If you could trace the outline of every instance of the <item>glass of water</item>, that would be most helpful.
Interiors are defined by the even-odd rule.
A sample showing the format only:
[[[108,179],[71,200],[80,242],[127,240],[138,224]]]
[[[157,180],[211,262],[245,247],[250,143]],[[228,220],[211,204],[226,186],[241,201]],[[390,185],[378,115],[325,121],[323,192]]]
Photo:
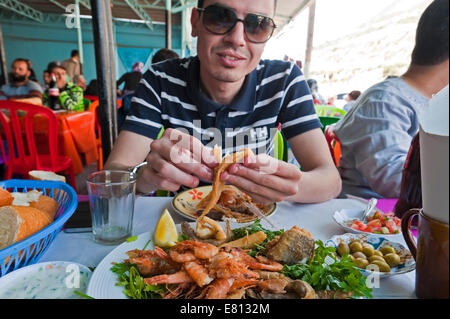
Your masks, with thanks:
[[[136,175],[127,171],[110,171],[109,170],[92,173],[87,180],[87,184],[92,222],[92,228],[94,240],[99,243],[109,245],[115,245],[124,242],[127,238],[131,236],[134,210],[136,183]]]

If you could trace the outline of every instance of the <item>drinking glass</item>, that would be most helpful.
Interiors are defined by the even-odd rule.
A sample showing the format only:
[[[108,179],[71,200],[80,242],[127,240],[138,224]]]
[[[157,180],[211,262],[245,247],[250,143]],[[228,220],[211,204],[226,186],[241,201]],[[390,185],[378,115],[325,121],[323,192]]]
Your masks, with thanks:
[[[89,201],[92,220],[92,230],[95,241],[102,244],[111,245],[119,244],[131,236],[134,210],[136,183],[136,175],[128,171],[110,171],[106,170],[93,173],[87,178],[87,187],[89,195]]]

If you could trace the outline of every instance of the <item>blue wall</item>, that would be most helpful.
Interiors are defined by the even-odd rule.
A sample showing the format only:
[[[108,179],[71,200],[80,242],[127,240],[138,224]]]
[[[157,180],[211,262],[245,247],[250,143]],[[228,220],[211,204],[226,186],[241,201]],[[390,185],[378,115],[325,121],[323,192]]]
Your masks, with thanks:
[[[0,23],[2,27],[5,49],[6,61],[9,68],[13,60],[18,57],[31,59],[38,79],[42,84],[42,74],[49,62],[57,60],[61,61],[70,57],[71,50],[78,49],[77,30],[67,28],[65,24],[65,16],[47,15],[43,23],[36,22],[4,10],[0,10]],[[138,61],[148,63],[155,52],[161,48],[165,47],[165,25],[155,24],[152,31],[144,24],[118,21],[114,21],[114,32],[116,40],[116,73],[118,78],[124,73],[130,71],[133,64]],[[93,42],[92,23],[90,19],[81,19],[84,60],[83,71],[88,82],[96,77],[95,60],[95,55]],[[172,32],[172,44],[173,50],[180,54],[181,50],[181,32],[180,26],[174,26]]]

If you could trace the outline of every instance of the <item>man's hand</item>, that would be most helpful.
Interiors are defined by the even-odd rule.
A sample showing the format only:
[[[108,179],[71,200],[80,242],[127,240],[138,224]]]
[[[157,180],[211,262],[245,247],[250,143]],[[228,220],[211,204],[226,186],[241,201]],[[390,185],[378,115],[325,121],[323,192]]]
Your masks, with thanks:
[[[299,184],[302,177],[302,172],[295,165],[289,164],[266,155],[258,155],[256,156],[250,156],[246,158],[243,164],[233,164],[227,171],[222,174],[221,178],[241,189],[256,201],[265,204],[284,201],[289,197],[296,195],[299,189]]]
[[[152,141],[150,146],[151,150],[146,159],[148,164],[142,171],[141,179],[140,183],[145,183],[153,190],[159,190],[176,191],[182,186],[193,188],[197,187],[201,181],[211,182],[213,178],[213,167],[217,165],[216,161],[210,150],[206,147],[197,139],[189,135],[173,129],[167,129],[164,133],[161,139]]]

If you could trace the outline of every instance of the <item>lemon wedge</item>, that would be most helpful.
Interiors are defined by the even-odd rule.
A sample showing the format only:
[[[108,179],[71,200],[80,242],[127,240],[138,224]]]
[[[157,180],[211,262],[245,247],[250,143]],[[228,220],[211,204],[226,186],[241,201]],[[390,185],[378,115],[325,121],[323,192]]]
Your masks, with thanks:
[[[175,245],[178,239],[178,232],[176,228],[175,224],[168,210],[166,208],[162,214],[156,226],[154,233],[154,241],[155,245],[164,248],[171,247]]]

